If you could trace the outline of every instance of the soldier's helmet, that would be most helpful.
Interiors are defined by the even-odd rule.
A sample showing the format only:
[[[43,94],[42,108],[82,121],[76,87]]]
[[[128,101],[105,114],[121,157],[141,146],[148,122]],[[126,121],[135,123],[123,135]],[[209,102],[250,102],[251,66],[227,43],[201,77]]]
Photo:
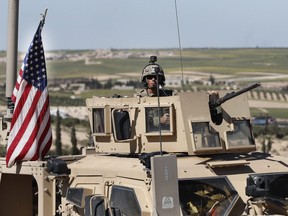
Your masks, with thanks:
[[[145,66],[142,72],[141,81],[143,83],[144,87],[147,87],[146,78],[146,76],[151,75],[155,75],[156,77],[158,73],[159,85],[164,86],[165,84],[165,77],[164,72],[161,66],[155,63],[157,61],[157,57],[155,56],[151,56],[150,59],[149,64]]]

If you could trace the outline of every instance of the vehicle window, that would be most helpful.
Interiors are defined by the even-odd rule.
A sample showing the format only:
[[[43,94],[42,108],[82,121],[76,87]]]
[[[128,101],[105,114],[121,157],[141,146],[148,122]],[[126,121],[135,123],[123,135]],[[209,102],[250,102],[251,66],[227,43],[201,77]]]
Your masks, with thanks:
[[[232,187],[227,178],[223,177],[216,178],[196,179],[179,180],[179,198],[183,216],[187,216],[194,215],[192,216],[221,215],[226,215],[231,209],[231,208],[238,198],[238,195],[234,188]]]
[[[249,145],[254,145],[254,143],[255,143],[252,135],[252,131],[250,122],[247,120],[235,120],[233,121],[234,129],[233,131],[227,131],[227,139],[228,143],[230,146]]]
[[[115,132],[114,135],[116,136],[116,140],[123,140],[130,139],[131,137],[131,129],[129,113],[126,111],[120,110],[117,110],[113,111],[113,116],[114,124],[113,124]]]
[[[120,209],[123,215],[128,216],[141,216],[141,209],[138,200],[134,191],[134,189],[126,187],[120,186],[114,186],[116,185],[112,186],[111,197],[110,196],[111,207]]]
[[[213,128],[209,127],[209,122],[193,122],[192,125],[192,129],[193,137],[195,145],[196,150],[202,149],[203,148],[220,147],[220,142],[219,133],[214,130]]]
[[[92,110],[93,122],[93,133],[105,133],[104,126],[104,109],[102,108],[95,108]]]
[[[146,133],[159,131],[159,128],[161,128],[161,132],[170,132],[170,126],[171,128],[170,121],[171,123],[170,107],[159,107],[161,108],[155,107],[146,107],[145,110],[146,130]],[[160,115],[160,119],[159,117]],[[160,121],[160,125],[159,123]]]

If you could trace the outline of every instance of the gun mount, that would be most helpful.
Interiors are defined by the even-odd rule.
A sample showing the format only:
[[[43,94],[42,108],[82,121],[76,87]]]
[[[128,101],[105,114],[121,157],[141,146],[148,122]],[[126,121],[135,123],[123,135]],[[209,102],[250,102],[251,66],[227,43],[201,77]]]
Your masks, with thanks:
[[[259,82],[254,84],[240,90],[239,91],[227,93],[227,94],[220,98],[218,94],[213,94],[209,95],[209,101],[210,113],[212,121],[217,125],[220,125],[222,122],[223,118],[223,114],[221,106],[223,103],[242,94],[258,87],[262,84],[260,83]]]

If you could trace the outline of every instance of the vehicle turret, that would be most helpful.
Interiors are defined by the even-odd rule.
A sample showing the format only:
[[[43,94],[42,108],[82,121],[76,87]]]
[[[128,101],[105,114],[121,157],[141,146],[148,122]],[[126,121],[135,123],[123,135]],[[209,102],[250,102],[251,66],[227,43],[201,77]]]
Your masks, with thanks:
[[[252,131],[250,113],[247,95],[243,93],[249,90],[244,89],[241,94],[233,92],[233,98],[231,97],[232,93],[225,91],[218,91],[219,98],[215,102],[207,92],[186,92],[180,93],[174,96],[164,97],[160,97],[160,107],[158,107],[158,97],[111,98],[95,97],[86,100],[91,126],[92,135],[95,145],[95,152],[100,153],[123,154],[139,154],[160,151],[160,142],[161,140],[162,150],[169,153],[181,153],[190,155],[219,154],[237,152],[247,152],[255,150],[255,143]],[[169,117],[169,124],[159,124],[158,115],[158,108],[161,114],[167,114]],[[214,109],[221,110],[221,123],[219,120],[215,121],[214,115]],[[260,84],[256,84],[252,87],[256,88]],[[158,129],[161,128],[161,137]]]

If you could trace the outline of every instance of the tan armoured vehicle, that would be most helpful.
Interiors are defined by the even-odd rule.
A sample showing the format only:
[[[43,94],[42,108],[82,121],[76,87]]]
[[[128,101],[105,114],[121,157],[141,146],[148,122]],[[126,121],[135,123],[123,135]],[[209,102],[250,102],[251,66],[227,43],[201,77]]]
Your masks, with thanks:
[[[253,89],[260,84],[256,84],[236,92],[219,91],[219,98],[203,92],[186,92],[166,97],[136,97],[132,98],[122,97],[111,98],[93,97],[86,101],[95,149],[85,149],[81,155],[50,158],[44,161],[27,161],[18,163],[11,168],[6,168],[4,157],[0,162],[0,215],[11,216],[17,215],[26,216],[36,215],[45,216],[57,215],[110,216],[141,216],[214,215],[263,215],[274,214],[287,215],[288,175],[288,159],[256,152],[246,91]],[[1,118],[1,140],[6,139],[5,122]],[[169,122],[162,125],[158,117],[164,114],[169,115]]]

